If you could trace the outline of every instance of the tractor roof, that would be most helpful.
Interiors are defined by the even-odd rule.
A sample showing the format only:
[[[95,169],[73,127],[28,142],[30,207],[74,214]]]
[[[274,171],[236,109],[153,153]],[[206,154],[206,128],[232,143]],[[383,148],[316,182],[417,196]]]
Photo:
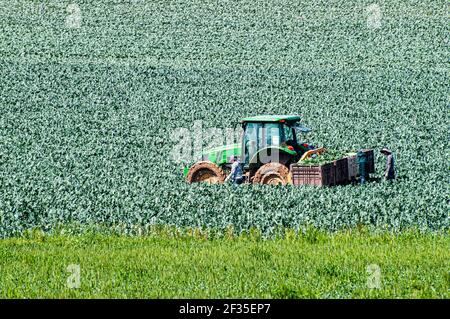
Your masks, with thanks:
[[[258,116],[248,117],[241,120],[242,123],[247,122],[278,122],[282,120],[289,122],[293,122],[298,121],[300,120],[300,116],[296,115],[260,115]]]

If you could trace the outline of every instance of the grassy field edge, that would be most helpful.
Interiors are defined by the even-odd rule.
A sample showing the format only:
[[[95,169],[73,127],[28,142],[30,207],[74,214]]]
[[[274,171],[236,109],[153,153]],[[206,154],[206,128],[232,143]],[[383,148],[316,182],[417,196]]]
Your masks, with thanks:
[[[210,238],[198,231],[176,237],[169,232],[145,236],[104,235],[93,232],[80,235],[45,235],[40,232],[31,232],[26,236],[0,240],[0,297],[5,298],[448,298],[450,278],[448,268],[450,242],[448,232],[422,233],[412,230],[399,233],[374,233],[361,230],[351,230],[331,234],[311,228],[307,231],[298,233],[287,230],[284,237],[264,239],[256,233]]]

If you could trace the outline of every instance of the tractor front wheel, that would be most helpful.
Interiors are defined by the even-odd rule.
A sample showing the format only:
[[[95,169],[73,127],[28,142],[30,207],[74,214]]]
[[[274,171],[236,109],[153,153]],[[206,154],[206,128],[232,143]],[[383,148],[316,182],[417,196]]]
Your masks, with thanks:
[[[213,184],[223,183],[226,178],[226,174],[220,167],[213,163],[205,161],[200,162],[196,163],[190,168],[186,177],[186,181],[189,183],[204,182],[204,183]]]
[[[278,163],[269,163],[260,167],[257,171],[253,179],[253,184],[279,185],[285,185],[289,183],[289,169],[285,165]]]

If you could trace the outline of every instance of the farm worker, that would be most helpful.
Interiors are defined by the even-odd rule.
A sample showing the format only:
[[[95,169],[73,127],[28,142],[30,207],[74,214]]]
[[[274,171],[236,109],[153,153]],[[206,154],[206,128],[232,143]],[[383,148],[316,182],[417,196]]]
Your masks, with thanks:
[[[380,152],[385,156],[387,157],[386,167],[385,171],[384,176],[386,180],[391,180],[395,179],[395,173],[394,158],[392,153],[393,152],[386,148],[383,148]]]
[[[227,177],[225,181],[226,182],[229,180],[235,185],[241,184],[244,180],[244,178],[242,174],[242,168],[239,160],[237,156],[232,156],[231,159],[232,164],[230,173]]]
[[[365,153],[361,150],[357,153],[358,164],[359,166],[360,183],[363,184],[366,182],[367,178],[367,157]]]

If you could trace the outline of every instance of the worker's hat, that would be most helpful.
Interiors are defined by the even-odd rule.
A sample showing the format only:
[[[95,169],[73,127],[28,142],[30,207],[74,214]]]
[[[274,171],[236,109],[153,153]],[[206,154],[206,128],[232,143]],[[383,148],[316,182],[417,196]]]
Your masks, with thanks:
[[[392,152],[387,148],[385,147],[381,149],[380,153],[391,154]]]

